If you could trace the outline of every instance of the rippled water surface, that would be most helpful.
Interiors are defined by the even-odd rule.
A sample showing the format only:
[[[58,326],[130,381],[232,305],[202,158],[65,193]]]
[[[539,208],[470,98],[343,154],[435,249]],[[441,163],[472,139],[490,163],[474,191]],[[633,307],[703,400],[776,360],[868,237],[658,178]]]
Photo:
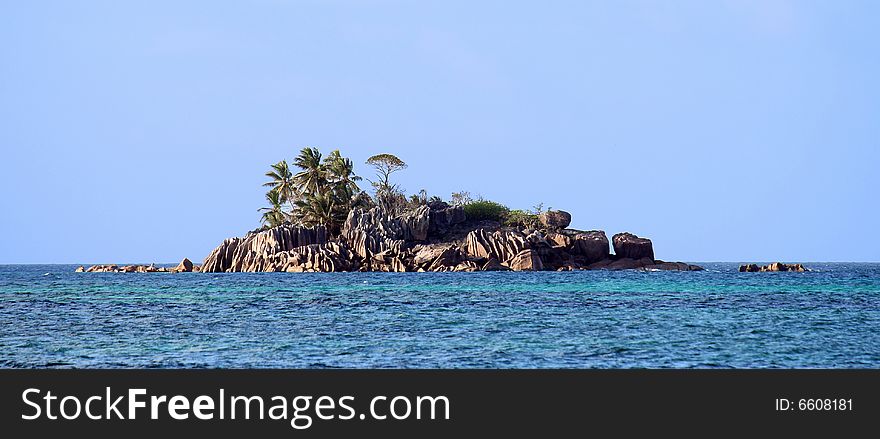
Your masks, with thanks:
[[[880,264],[809,264],[819,270],[811,273],[737,273],[735,264],[705,264],[707,272],[617,272],[603,271],[519,273],[342,273],[170,274],[74,273],[74,266],[50,265],[0,266],[0,367],[381,367],[402,368],[783,367],[880,368]]]

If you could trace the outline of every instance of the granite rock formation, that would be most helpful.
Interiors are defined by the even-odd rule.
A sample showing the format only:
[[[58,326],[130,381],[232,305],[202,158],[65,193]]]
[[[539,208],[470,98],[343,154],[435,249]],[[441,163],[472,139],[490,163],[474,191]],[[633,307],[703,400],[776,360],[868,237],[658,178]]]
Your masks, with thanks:
[[[390,215],[377,208],[367,210],[355,209],[350,212],[338,237],[331,237],[323,227],[308,227],[288,224],[250,233],[243,237],[227,239],[211,252],[200,268],[204,272],[271,271],[299,272],[350,271],[421,272],[579,270],[587,269],[698,270],[702,268],[684,263],[655,260],[651,240],[626,233],[613,236],[614,255],[609,252],[609,240],[603,231],[580,231],[566,229],[572,217],[564,211],[550,211],[541,216],[545,226],[539,230],[505,227],[494,221],[468,221],[462,208],[438,202],[410,210],[400,215]]]
[[[240,272],[279,271],[274,255],[314,244],[324,244],[328,241],[326,229],[322,226],[314,227],[308,227],[285,224],[274,228],[257,232],[252,232],[243,237],[236,237],[227,239],[208,256],[202,265],[202,271],[209,272]]]
[[[164,273],[197,272],[201,271],[201,267],[192,263],[188,258],[184,258],[177,266],[172,268],[162,267],[157,267],[153,264],[147,265],[128,265],[120,266],[116,264],[103,264],[93,265],[86,269],[82,266],[78,267],[75,272],[102,273],[108,272],[115,273],[153,273],[160,272]]]
[[[523,227],[503,227],[499,222],[490,220],[468,220],[462,207],[439,202],[432,202],[393,216],[377,207],[369,210],[355,209],[350,212],[336,237],[324,227],[286,224],[250,232],[244,236],[226,239],[210,253],[200,266],[185,258],[176,267],[170,268],[151,265],[98,265],[77,268],[76,272],[112,272],[135,273],[172,272],[322,272],[367,271],[396,272],[590,270],[600,269],[615,270],[629,269],[695,271],[703,268],[685,263],[655,260],[652,241],[627,232],[614,235],[611,241],[614,253],[609,252],[609,241],[604,231],[583,231],[567,229],[572,217],[565,211],[547,211],[540,216],[541,227],[535,229]],[[801,265],[773,264],[767,267],[743,266],[739,271],[804,271]]]
[[[540,214],[538,218],[543,226],[549,229],[565,229],[570,225],[572,217],[569,212],[558,210],[549,210]]]
[[[641,259],[645,258],[654,259],[654,254],[651,240],[646,238],[641,238],[628,232],[622,232],[614,235],[612,239],[614,251],[615,255],[622,258]]]
[[[811,271],[800,264],[787,264],[779,262],[775,262],[768,265],[762,266],[755,264],[751,264],[741,265],[739,268],[739,272],[802,272]]]

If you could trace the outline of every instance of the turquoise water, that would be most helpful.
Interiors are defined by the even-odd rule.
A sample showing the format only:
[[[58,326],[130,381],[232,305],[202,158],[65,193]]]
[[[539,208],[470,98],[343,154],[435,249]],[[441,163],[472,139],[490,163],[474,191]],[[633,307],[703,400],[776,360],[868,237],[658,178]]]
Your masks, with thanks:
[[[810,264],[815,273],[737,273],[737,264],[704,264],[706,272],[672,272],[600,271],[520,273],[301,273],[169,274],[73,273],[75,266],[50,265],[0,266],[0,367],[224,367],[489,368],[772,367],[880,368],[880,264]]]

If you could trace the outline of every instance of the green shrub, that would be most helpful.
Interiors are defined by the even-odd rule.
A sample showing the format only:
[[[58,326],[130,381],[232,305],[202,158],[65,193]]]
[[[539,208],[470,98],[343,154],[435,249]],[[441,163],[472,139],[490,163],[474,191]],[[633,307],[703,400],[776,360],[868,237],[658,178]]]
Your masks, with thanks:
[[[509,208],[503,205],[492,201],[484,200],[480,200],[478,201],[473,201],[464,205],[463,208],[467,219],[472,220],[485,220],[504,221],[510,211]]]
[[[504,222],[504,226],[528,228],[538,228],[540,222],[537,215],[523,210],[513,210],[509,211]]]

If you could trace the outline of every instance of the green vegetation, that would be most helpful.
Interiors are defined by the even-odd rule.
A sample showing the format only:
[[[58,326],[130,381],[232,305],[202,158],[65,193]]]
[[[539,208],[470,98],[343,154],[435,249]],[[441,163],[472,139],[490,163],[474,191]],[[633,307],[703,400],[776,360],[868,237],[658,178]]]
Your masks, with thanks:
[[[387,212],[396,214],[402,212],[406,207],[408,203],[403,190],[397,184],[391,184],[390,177],[391,174],[400,170],[406,169],[408,165],[393,154],[382,153],[369,158],[365,163],[375,168],[378,179],[374,182],[371,182],[375,189],[375,196],[377,204]]]
[[[266,195],[266,199],[270,203],[270,207],[265,207],[258,210],[263,213],[261,222],[265,225],[272,227],[278,226],[284,222],[286,218],[286,215],[282,206],[282,198],[277,190],[270,190]]]
[[[277,198],[282,204],[289,201],[292,210],[294,207],[294,187],[293,176],[285,159],[275,164],[271,165],[271,170],[264,175],[273,179],[262,186],[272,188],[269,192],[275,192]],[[266,198],[269,199],[269,193]]]
[[[391,181],[392,174],[408,167],[404,161],[392,154],[379,154],[371,157],[365,162],[375,169],[377,180],[371,182],[374,189],[374,197],[370,196],[357,185],[363,179],[355,174],[352,160],[342,156],[339,150],[334,150],[324,157],[318,148],[304,147],[294,159],[291,167],[286,160],[275,163],[265,175],[271,179],[263,185],[269,189],[265,196],[268,206],[259,209],[264,227],[274,227],[288,222],[310,226],[319,225],[326,227],[331,234],[338,234],[349,212],[355,208],[368,209],[379,206],[386,214],[397,214],[426,205],[442,205],[443,201],[439,196],[429,196],[425,189],[407,197],[403,189]],[[451,193],[450,205],[462,207],[468,220],[489,220],[501,222],[504,226],[531,228],[539,227],[538,215],[543,209],[543,205],[536,206],[534,211],[512,210],[502,204],[484,199],[478,195],[475,199],[468,190]]]
[[[322,153],[316,148],[307,147],[302,149],[293,162],[300,171],[293,175],[286,161],[276,162],[266,174],[271,180],[263,185],[271,188],[266,197],[270,207],[261,208],[263,224],[272,227],[287,221],[293,221],[307,225],[323,225],[333,233],[339,230],[353,203],[355,195],[361,192],[356,182],[362,179],[353,173],[353,161],[342,156],[337,149],[322,160]],[[285,211],[281,206],[285,204],[289,205],[289,210]]]
[[[471,203],[474,201],[471,196],[470,192],[466,191],[461,191],[459,192],[454,192],[451,194],[450,203],[454,206],[463,206]]]
[[[485,220],[504,221],[510,211],[510,209],[502,204],[487,200],[478,200],[462,205],[467,218],[473,220]]]
[[[527,228],[537,228],[541,225],[537,214],[522,210],[511,210],[508,214],[503,223],[504,226]]]
[[[382,153],[368,158],[366,164],[373,166],[376,170],[379,180],[374,184],[380,187],[387,188],[392,186],[390,183],[390,175],[395,172],[406,168],[409,166],[393,154]]]

